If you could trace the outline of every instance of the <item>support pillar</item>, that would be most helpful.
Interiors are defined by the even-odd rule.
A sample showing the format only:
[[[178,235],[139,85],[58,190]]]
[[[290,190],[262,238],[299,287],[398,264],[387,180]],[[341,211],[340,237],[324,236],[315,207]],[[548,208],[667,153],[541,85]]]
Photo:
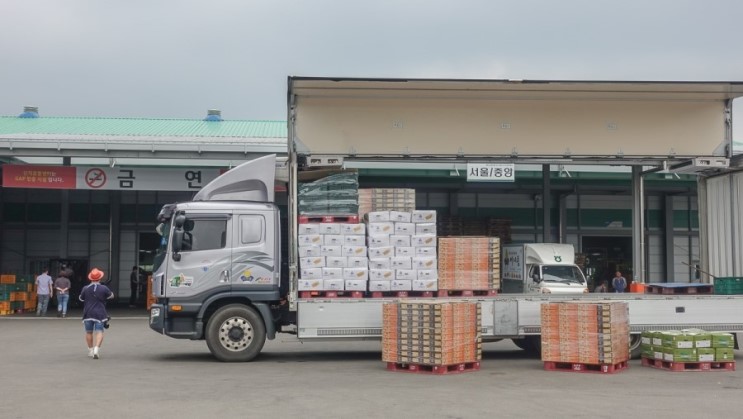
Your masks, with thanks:
[[[638,283],[645,283],[645,254],[644,213],[645,209],[644,192],[644,186],[642,172],[642,166],[632,166],[632,198],[633,202],[632,221],[632,241],[633,275],[633,280]]]
[[[550,243],[553,241],[551,235],[551,224],[550,220],[551,200],[550,170],[550,165],[548,164],[542,165],[543,193],[542,192],[543,199],[542,207],[543,225],[543,233],[542,242],[546,243]]]

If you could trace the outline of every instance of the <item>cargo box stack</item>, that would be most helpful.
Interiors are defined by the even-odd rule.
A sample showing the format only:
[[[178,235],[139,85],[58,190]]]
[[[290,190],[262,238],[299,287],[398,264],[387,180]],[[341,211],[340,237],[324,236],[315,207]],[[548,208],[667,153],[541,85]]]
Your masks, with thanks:
[[[322,216],[329,215],[357,215],[359,207],[358,202],[358,174],[354,172],[344,172],[325,177],[314,182],[302,183],[298,185],[298,211],[300,215],[318,215]]]
[[[709,332],[699,329],[684,329],[686,330],[656,331],[644,331],[641,336],[641,346],[643,361],[643,365],[665,369],[682,371],[701,370],[709,370],[712,368],[703,368],[698,364],[711,363],[734,363],[734,338],[732,334],[721,332]],[[678,366],[674,364],[689,364],[686,366]]]
[[[743,277],[719,277],[714,279],[714,293],[721,295],[738,295],[743,294]]]
[[[16,292],[16,276],[11,274],[4,274],[0,276],[0,315],[8,315],[12,313],[11,306],[11,297],[12,293]]]
[[[411,212],[416,209],[416,198],[415,189],[391,188],[364,188],[366,189],[359,189],[358,201],[359,199],[359,216],[363,218],[368,212],[383,211],[390,211]]]
[[[388,363],[388,369],[398,369],[402,363],[422,366],[447,366],[468,364],[465,369],[472,370],[479,368],[481,358],[480,309],[479,303],[472,301],[403,300],[383,305],[383,329],[382,350],[383,361]]]
[[[616,369],[624,369],[629,358],[629,311],[627,302],[560,302],[541,304],[541,331],[542,359],[545,363],[545,368],[560,363],[572,364],[571,370],[580,371],[582,367],[600,366],[621,367]]]
[[[435,291],[437,287],[436,228],[436,211],[417,210],[412,212],[400,211],[372,211],[364,215],[366,225],[369,260],[369,291],[375,292]]]
[[[298,291],[363,291],[367,290],[368,272],[367,248],[365,244],[365,225],[357,223],[299,223],[298,227],[299,277]]]
[[[500,290],[500,239],[496,237],[442,237],[438,239],[439,273],[439,288],[443,290]]]
[[[37,299],[32,279],[20,277],[13,274],[4,274],[0,276],[0,315],[6,315],[10,314],[34,311],[36,307]]]

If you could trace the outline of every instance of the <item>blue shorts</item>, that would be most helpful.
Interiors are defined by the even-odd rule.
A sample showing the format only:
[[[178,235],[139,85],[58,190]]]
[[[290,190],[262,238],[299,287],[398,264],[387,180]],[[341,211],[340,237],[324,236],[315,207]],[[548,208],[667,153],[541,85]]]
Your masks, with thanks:
[[[104,327],[103,322],[96,320],[84,320],[83,322],[85,330],[87,333],[91,333],[94,331],[98,332],[102,332],[104,331]]]

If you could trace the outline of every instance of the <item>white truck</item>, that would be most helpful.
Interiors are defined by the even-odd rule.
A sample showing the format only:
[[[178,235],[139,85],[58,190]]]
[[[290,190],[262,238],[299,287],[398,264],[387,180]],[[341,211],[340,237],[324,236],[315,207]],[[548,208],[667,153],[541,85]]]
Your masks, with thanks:
[[[429,96],[412,84],[413,97],[397,90],[402,84],[390,82],[378,89],[358,81],[350,81],[348,92],[340,90],[343,81],[289,78],[288,192],[285,218],[274,201],[275,156],[265,156],[228,171],[200,191],[192,201],[163,206],[159,218],[162,239],[153,270],[153,290],[157,302],[151,306],[149,325],[154,331],[178,339],[205,340],[212,354],[221,361],[252,361],[261,351],[266,339],[274,339],[277,333],[291,333],[302,341],[331,340],[378,340],[382,334],[382,305],[391,298],[302,298],[298,290],[298,180],[317,164],[336,171],[352,160],[390,167],[409,162],[413,153],[420,160],[482,158],[493,145],[477,136],[459,138],[460,147],[486,147],[468,158],[450,142],[430,140],[438,135],[454,135],[447,130],[437,131],[426,126],[444,123],[473,129],[469,113],[456,120],[457,110],[486,106],[481,96],[482,81],[462,89],[455,83],[457,97],[451,106],[446,95],[451,82],[433,81],[422,84]],[[484,340],[513,339],[520,347],[537,351],[540,345],[540,305],[546,302],[568,300],[623,300],[629,304],[633,352],[639,356],[639,334],[645,330],[692,328],[732,332],[743,332],[743,296],[619,294],[586,294],[583,275],[569,263],[567,246],[557,262],[555,245],[522,245],[521,292],[477,297],[482,307],[481,332]],[[417,127],[424,135],[418,138],[404,137],[409,122],[394,120],[391,128],[382,128],[372,118],[389,118],[392,111],[420,119]],[[553,273],[552,267],[571,270],[573,277]],[[455,108],[442,107],[440,118],[434,114],[440,101]],[[531,263],[532,254],[539,255],[539,262]],[[282,219],[287,219],[287,229],[281,229]],[[390,153],[381,153],[379,147],[387,147]],[[493,113],[485,113],[487,122]]]
[[[501,288],[503,293],[527,293],[560,294],[588,293],[586,278],[580,268],[574,263],[575,255],[574,247],[570,244],[538,243],[531,243],[527,244],[511,244],[501,246]]]

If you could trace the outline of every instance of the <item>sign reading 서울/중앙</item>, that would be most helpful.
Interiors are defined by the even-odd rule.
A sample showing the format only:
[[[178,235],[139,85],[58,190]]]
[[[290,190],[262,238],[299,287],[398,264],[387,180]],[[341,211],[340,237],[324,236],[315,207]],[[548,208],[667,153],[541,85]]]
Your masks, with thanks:
[[[515,171],[514,164],[506,163],[467,163],[467,182],[513,182],[515,179]]]

